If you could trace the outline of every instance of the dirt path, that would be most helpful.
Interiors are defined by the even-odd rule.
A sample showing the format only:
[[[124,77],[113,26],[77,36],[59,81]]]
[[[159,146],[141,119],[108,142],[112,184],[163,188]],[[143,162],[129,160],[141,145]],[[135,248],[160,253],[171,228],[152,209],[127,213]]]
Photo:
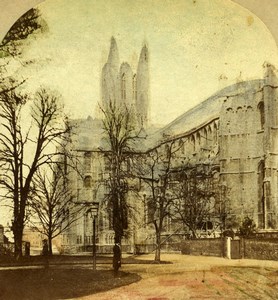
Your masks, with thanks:
[[[221,258],[199,256],[169,255],[164,254],[161,259],[173,262],[173,264],[169,264],[159,265],[155,264],[145,265],[141,264],[123,265],[123,271],[134,272],[141,276],[142,280],[129,286],[125,286],[102,293],[80,298],[84,300],[95,299],[143,300],[197,299],[278,299],[278,262],[270,261],[244,260],[229,260]],[[144,255],[139,259],[152,259],[152,255]]]

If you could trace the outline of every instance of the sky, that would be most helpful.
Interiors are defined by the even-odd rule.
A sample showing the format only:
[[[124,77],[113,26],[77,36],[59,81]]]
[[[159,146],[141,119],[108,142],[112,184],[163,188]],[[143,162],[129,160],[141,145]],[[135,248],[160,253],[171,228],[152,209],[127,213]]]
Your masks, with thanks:
[[[32,73],[27,68],[28,83],[27,90],[34,90],[43,85],[58,90],[63,96],[67,111],[72,118],[84,118],[90,115],[94,116],[97,104],[100,99],[100,77],[102,66],[106,62],[109,50],[111,35],[115,37],[118,45],[121,62],[128,61],[135,71],[141,48],[146,42],[150,53],[150,101],[151,123],[167,124],[181,114],[210,96],[222,88],[241,80],[263,78],[263,65],[266,60],[277,66],[278,58],[277,47],[271,35],[263,23],[253,14],[230,1],[216,0],[195,0],[153,1],[109,0],[105,1],[85,0],[47,0],[37,6],[49,27],[48,33],[31,42],[25,53],[26,59],[36,59],[39,63],[32,67]]]

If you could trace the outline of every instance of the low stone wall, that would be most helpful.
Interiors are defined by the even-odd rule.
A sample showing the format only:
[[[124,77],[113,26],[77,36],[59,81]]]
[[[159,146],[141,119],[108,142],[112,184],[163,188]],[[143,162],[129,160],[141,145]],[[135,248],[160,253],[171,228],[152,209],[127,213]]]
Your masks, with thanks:
[[[247,239],[240,239],[240,245],[238,249],[231,249],[231,254],[235,252],[235,250],[239,250],[239,257],[249,259],[272,260],[278,260],[278,239],[267,239],[259,238]],[[191,255],[200,255],[221,257],[226,256],[227,248],[227,244],[225,239],[218,238],[220,239],[206,239],[186,240],[181,243],[181,253]],[[229,256],[233,258],[239,258],[232,255]],[[231,245],[233,248],[233,243]]]
[[[213,256],[222,257],[225,252],[225,243],[224,239],[218,238],[220,239],[205,239],[187,240],[182,242],[181,245],[181,254],[198,255]]]
[[[136,244],[135,247],[135,254],[139,254],[150,253],[155,252],[156,248],[156,245],[154,244]],[[180,254],[181,250],[181,244],[179,243],[163,243],[161,246],[161,252],[168,253],[179,252]]]
[[[269,240],[257,239],[244,239],[244,247],[243,245],[244,251],[244,258],[254,259],[269,260],[278,260],[278,239]]]

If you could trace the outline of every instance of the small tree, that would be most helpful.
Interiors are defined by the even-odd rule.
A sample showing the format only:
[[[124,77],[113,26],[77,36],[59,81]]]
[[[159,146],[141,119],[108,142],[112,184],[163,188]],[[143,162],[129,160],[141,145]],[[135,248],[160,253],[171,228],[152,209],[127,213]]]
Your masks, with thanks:
[[[180,170],[177,175],[178,179],[178,184],[175,185],[174,192],[176,195],[176,200],[174,204],[175,210],[175,218],[182,222],[186,228],[188,228],[194,238],[198,237],[198,231],[206,229],[207,225],[212,226],[211,220],[217,216],[218,216],[219,204],[219,196],[218,179],[214,180],[212,173],[204,168],[197,170],[198,166],[193,168],[185,169]]]
[[[139,136],[140,130],[137,131],[135,125],[135,116],[131,109],[125,106],[118,106],[111,101],[106,107],[105,109],[101,108],[104,116],[103,121],[103,127],[107,143],[107,148],[101,150],[109,163],[109,173],[108,180],[106,180],[106,185],[108,192],[108,209],[110,208],[112,212],[113,228],[115,235],[115,242],[120,243],[125,230],[128,226],[128,210],[127,195],[129,191],[128,177],[129,177],[128,165],[130,161],[129,159],[133,152],[132,146],[134,142]]]
[[[256,225],[254,221],[254,220],[247,216],[246,216],[243,221],[240,227],[239,228],[239,232],[240,236],[247,237],[253,236],[256,231]]]
[[[161,239],[161,234],[165,228],[165,221],[167,217],[172,218],[172,207],[175,200],[175,196],[172,192],[172,171],[173,167],[172,162],[181,146],[175,147],[174,140],[164,145],[165,149],[164,151],[162,146],[152,150],[144,156],[139,158],[139,162],[137,162],[137,169],[138,177],[145,182],[146,188],[145,192],[147,193],[149,222],[154,225],[156,240],[155,261],[160,262],[161,248],[163,242]]]
[[[73,196],[68,186],[68,181],[67,176],[61,166],[55,164],[54,170],[50,169],[37,172],[33,182],[33,197],[30,206],[33,218],[31,222],[35,229],[46,236],[48,240],[49,254],[52,255],[52,240],[64,232],[77,220],[78,212],[73,201]]]

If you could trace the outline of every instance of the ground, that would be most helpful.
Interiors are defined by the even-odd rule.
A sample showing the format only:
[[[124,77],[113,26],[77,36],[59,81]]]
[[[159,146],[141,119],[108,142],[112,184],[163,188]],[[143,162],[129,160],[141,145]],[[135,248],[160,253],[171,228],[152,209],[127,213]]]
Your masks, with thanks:
[[[48,271],[40,266],[25,267],[0,268],[0,299],[80,299],[84,300],[95,299],[135,299],[158,300],[185,299],[278,299],[278,261],[240,260],[230,260],[222,258],[198,256],[191,256],[176,254],[162,254],[162,260],[173,262],[169,264],[152,264],[153,255],[145,255],[134,258],[132,257],[126,258],[117,277],[111,271],[111,264],[105,259],[99,259],[96,273],[91,268],[91,261],[77,258],[70,263],[63,264],[51,262]],[[6,294],[12,290],[12,294]]]
[[[175,255],[165,255],[161,258],[173,262],[173,264],[159,265],[124,265],[124,270],[130,272],[135,272],[143,278],[138,282],[89,297],[79,298],[84,300],[95,299],[130,299],[138,300],[144,299],[148,300],[213,299],[278,299],[278,261],[240,260],[230,260],[222,258],[199,256]],[[143,260],[151,256],[141,256]]]

